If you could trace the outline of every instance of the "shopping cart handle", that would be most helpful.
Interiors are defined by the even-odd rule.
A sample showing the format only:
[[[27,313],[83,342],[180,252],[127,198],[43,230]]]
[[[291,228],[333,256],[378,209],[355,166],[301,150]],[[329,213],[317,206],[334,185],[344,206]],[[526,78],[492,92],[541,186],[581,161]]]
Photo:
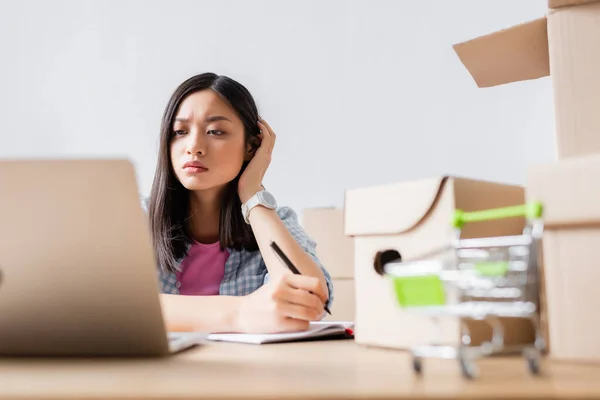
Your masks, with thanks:
[[[452,224],[454,228],[462,228],[466,222],[476,222],[508,218],[517,217],[525,217],[529,219],[533,219],[540,218],[542,214],[542,204],[539,202],[532,202],[526,204],[493,209],[470,212],[465,212],[459,209],[455,210],[453,217]]]

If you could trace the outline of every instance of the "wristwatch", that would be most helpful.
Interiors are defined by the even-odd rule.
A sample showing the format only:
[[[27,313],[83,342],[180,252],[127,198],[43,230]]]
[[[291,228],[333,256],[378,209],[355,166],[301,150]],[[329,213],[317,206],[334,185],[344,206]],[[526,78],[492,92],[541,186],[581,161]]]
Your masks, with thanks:
[[[259,205],[265,207],[269,209],[274,209],[278,206],[274,196],[269,192],[265,190],[261,190],[251,197],[246,203],[242,204],[241,209],[244,220],[248,225],[250,223],[248,219],[249,214],[251,210],[255,207]]]

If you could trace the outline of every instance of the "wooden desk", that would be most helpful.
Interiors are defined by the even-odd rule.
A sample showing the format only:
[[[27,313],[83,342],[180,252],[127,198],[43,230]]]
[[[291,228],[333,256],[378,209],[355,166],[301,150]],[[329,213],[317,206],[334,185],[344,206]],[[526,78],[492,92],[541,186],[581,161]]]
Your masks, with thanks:
[[[346,398],[380,399],[397,398],[513,398],[520,397],[543,398],[585,398],[600,397],[600,366],[585,366],[545,361],[543,365],[545,376],[536,379],[527,373],[524,360],[517,358],[500,358],[479,360],[481,376],[476,382],[468,382],[461,378],[458,366],[454,361],[425,360],[423,378],[415,377],[410,366],[410,356],[400,351],[361,347],[352,341],[327,341],[289,344],[255,345],[212,343],[167,359],[135,360],[56,360],[0,359],[0,399],[107,399],[250,398],[254,399],[317,398],[339,399]]]

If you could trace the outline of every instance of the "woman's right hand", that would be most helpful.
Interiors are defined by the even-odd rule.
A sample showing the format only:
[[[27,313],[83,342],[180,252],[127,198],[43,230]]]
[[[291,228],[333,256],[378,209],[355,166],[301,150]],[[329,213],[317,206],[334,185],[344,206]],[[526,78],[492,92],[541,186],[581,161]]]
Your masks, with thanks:
[[[317,278],[289,273],[273,279],[252,293],[241,298],[240,305],[235,321],[236,331],[246,333],[275,333],[307,330],[310,321],[320,320],[324,314],[324,304],[327,299]]]

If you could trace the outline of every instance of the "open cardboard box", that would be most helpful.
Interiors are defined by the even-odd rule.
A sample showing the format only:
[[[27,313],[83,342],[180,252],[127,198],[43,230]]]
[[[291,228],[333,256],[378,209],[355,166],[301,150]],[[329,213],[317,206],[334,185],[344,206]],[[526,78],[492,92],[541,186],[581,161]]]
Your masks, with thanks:
[[[347,190],[345,198],[345,234],[354,237],[354,254],[356,298],[355,320],[356,324],[355,337],[356,343],[402,349],[421,344],[428,344],[434,339],[435,327],[429,318],[403,310],[396,300],[391,281],[375,270],[374,260],[378,253],[393,250],[398,251],[403,260],[413,259],[450,245],[453,231],[451,223],[454,210],[473,211],[523,204],[525,200],[524,187],[455,177],[440,177],[435,178]],[[524,219],[512,218],[503,220],[480,222],[466,225],[462,232],[462,238],[484,237],[521,234],[524,227]],[[534,333],[530,320],[503,319],[506,344],[533,343]],[[459,321],[454,318],[442,319],[441,340],[449,344],[460,344],[461,333]],[[469,325],[473,346],[491,338],[491,329],[485,322],[470,320]]]
[[[600,113],[598,109],[600,105],[600,0],[549,0],[549,11],[545,17],[455,45],[454,49],[479,87],[487,87],[525,80],[551,76],[553,87],[555,122],[558,158],[563,158],[600,152]]]

